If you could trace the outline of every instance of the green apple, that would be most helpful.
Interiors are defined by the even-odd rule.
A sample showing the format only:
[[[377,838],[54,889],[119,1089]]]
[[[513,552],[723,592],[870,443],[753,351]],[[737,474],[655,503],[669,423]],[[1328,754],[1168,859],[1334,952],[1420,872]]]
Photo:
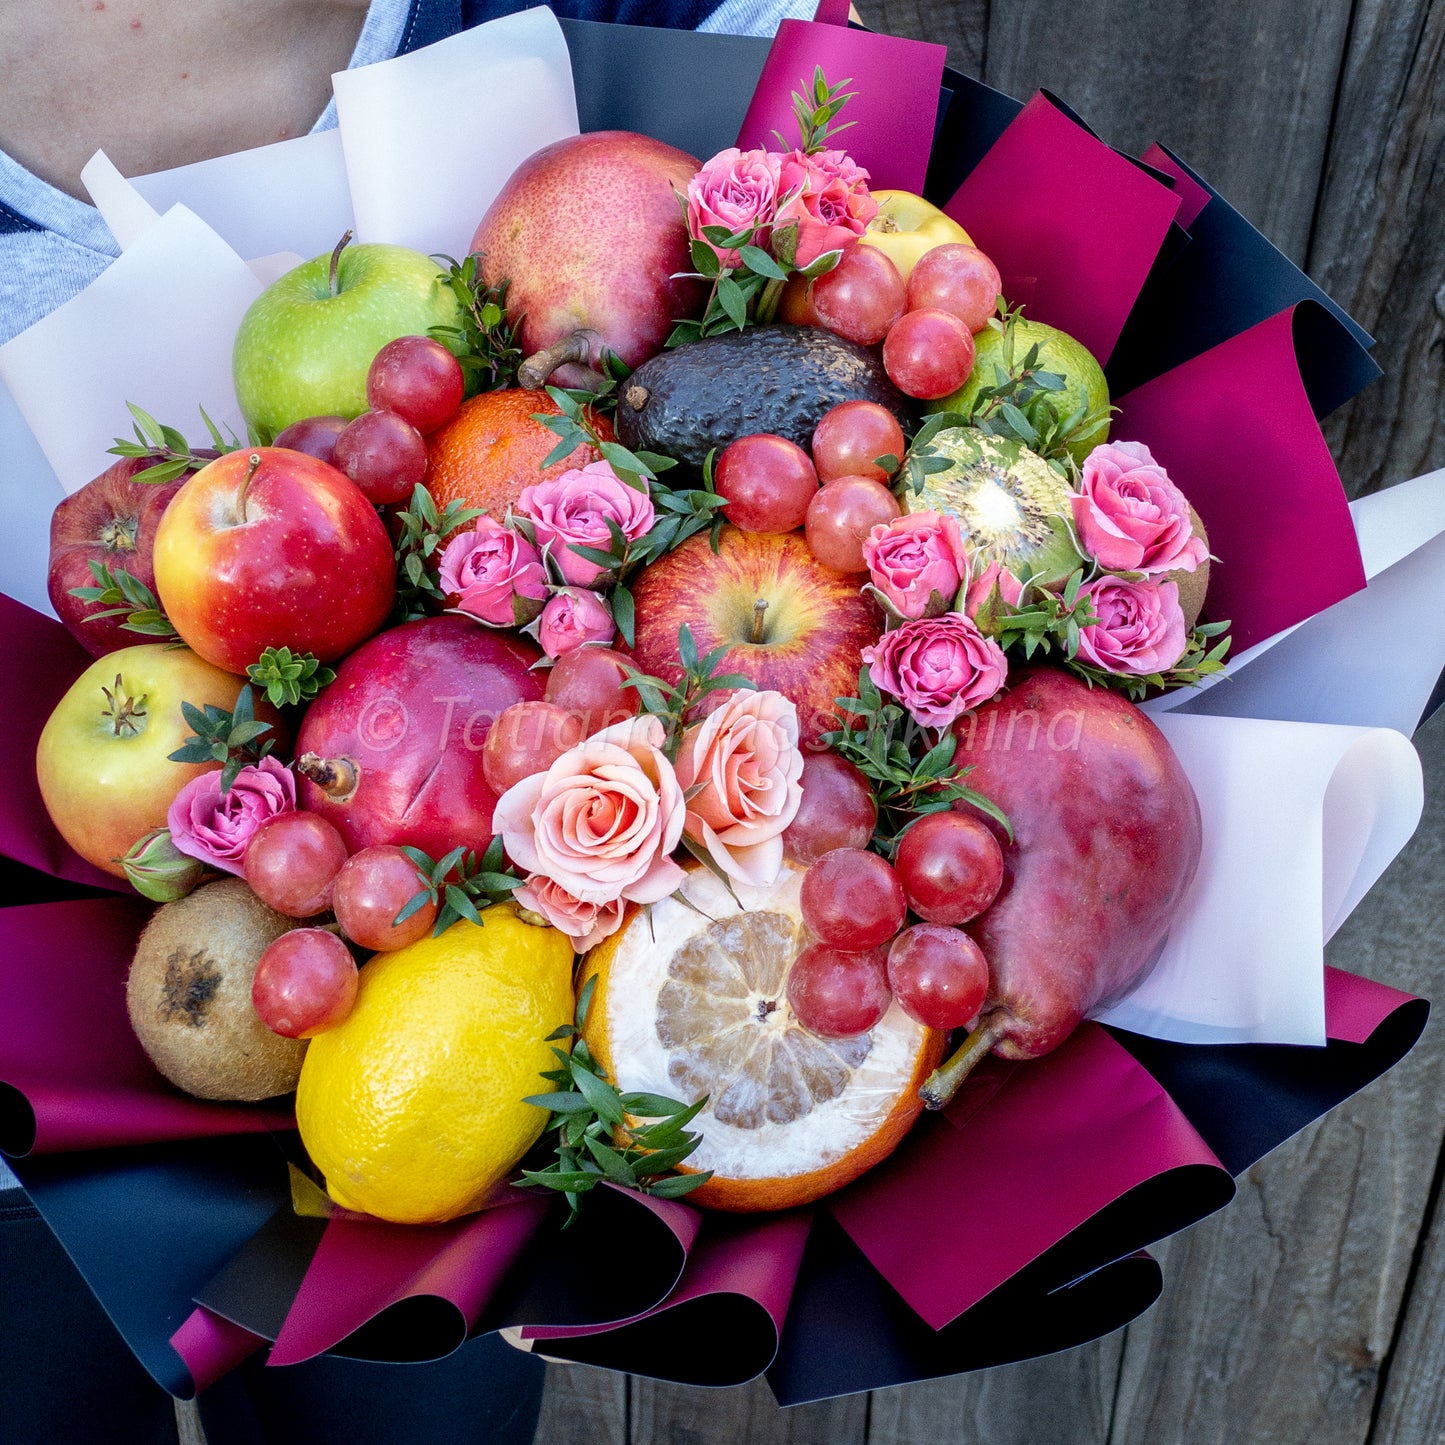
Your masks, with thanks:
[[[426,334],[431,326],[461,326],[460,306],[436,261],[416,251],[390,244],[342,244],[335,251],[300,264],[268,286],[249,307],[239,327],[233,350],[233,379],[242,414],[264,444],[294,421],[321,415],[354,417],[367,409],[366,375],[380,347],[402,335]]]

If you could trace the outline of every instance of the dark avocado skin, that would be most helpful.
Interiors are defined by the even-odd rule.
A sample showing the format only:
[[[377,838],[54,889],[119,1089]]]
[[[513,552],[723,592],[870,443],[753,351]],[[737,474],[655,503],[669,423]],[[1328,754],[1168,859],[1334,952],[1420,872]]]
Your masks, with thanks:
[[[615,422],[619,440],[631,450],[646,449],[700,468],[710,450],[722,449],[740,437],[762,433],[780,434],[808,451],[815,426],[825,413],[841,402],[858,398],[879,402],[893,412],[910,434],[917,422],[910,403],[887,378],[881,360],[868,350],[822,329],[777,325],[726,333],[661,353],[641,365],[622,386]]]

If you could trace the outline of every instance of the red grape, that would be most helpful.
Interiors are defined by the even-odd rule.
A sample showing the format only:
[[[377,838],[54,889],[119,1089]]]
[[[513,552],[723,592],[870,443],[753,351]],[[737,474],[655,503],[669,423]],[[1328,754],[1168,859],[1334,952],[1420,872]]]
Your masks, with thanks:
[[[812,1032],[826,1038],[846,1038],[871,1030],[887,1010],[890,998],[886,975],[886,953],[881,947],[861,952],[845,951],[823,943],[812,943],[802,950],[789,971],[786,988],[788,1003],[800,1023]]]
[[[800,907],[804,922],[820,940],[841,949],[868,950],[886,943],[903,926],[906,910],[904,891],[892,867],[879,855],[857,848],[835,848],[809,867],[801,884]]]
[[[958,317],[940,309],[922,309],[907,313],[889,332],[883,343],[883,362],[888,376],[906,395],[925,400],[937,399],[956,391],[967,381],[975,361],[975,345],[971,331]]]
[[[424,886],[417,865],[396,845],[381,845],[363,848],[347,860],[335,880],[332,904],[338,923],[346,937],[359,946],[372,951],[389,951],[401,948],[429,934],[439,911],[438,903],[429,900],[400,925],[393,924],[398,913]]]
[[[347,419],[339,416],[320,416],[297,421],[282,430],[274,439],[273,445],[306,453],[328,463],[332,463],[338,434],[348,425]]]
[[[482,768],[487,783],[499,796],[519,781],[547,769],[559,757],[582,740],[583,728],[581,717],[547,701],[526,701],[509,706],[499,714],[489,730],[482,748]]]
[[[834,407],[819,421],[812,438],[812,455],[819,479],[824,482],[850,475],[861,475],[882,483],[888,482],[889,474],[876,464],[876,458],[891,455],[901,460],[906,449],[904,434],[896,416],[880,403],[864,400],[851,400]]]
[[[262,902],[284,915],[299,918],[310,917],[330,909],[334,880],[347,858],[347,847],[339,831],[329,821],[315,813],[296,811],[272,817],[260,826],[249,841],[244,858],[244,878]]]
[[[373,410],[396,412],[424,435],[437,429],[458,411],[464,396],[464,375],[457,358],[440,342],[424,335],[398,337],[380,349],[369,368],[366,385],[367,402]]]
[[[809,503],[818,490],[818,478],[809,455],[794,443],[780,436],[764,433],[739,438],[725,449],[716,463],[715,491],[726,500],[723,510],[728,520],[746,532],[785,533],[803,526]]]
[[[343,1022],[354,1005],[358,984],[358,971],[353,955],[344,940],[325,928],[301,928],[282,935],[265,950],[258,961],[252,983],[252,1003],[261,1022],[273,1032],[288,1038],[310,1038]]]
[[[624,686],[631,659],[611,648],[595,645],[584,645],[563,656],[547,673],[545,700],[564,711],[579,716],[583,736],[590,736],[596,731],[635,716],[640,709],[640,695],[635,688]]]
[[[997,896],[1003,881],[1003,856],[995,834],[980,819],[961,812],[945,811],[924,816],[909,826],[899,844],[894,865],[913,913],[932,923],[955,925],[969,921],[987,909]]]
[[[905,312],[905,285],[896,267],[883,252],[872,246],[854,245],[845,252],[835,268],[814,280],[811,287],[812,307],[824,327],[846,339],[865,346],[877,345]]]
[[[337,438],[332,463],[353,481],[375,506],[390,505],[407,499],[426,475],[427,453],[425,441],[417,429],[395,412],[371,411],[362,414],[349,423]]]
[[[826,483],[809,503],[805,521],[806,540],[815,557],[826,566],[845,573],[859,573],[867,570],[863,557],[863,543],[872,527],[901,516],[901,506],[887,487],[867,477],[854,475],[837,478]]]
[[[987,961],[977,942],[957,928],[924,922],[905,929],[894,941],[887,956],[887,980],[895,998],[908,1016],[926,1027],[945,1030],[962,1027],[976,1017],[983,1005],[988,987]]]
[[[785,856],[801,866],[811,865],[825,854],[839,848],[863,849],[871,841],[877,818],[876,805],[864,775],[855,766],[832,751],[805,755],[801,777],[802,799],[797,813],[783,834]]]
[[[906,310],[939,309],[955,315],[974,333],[981,331],[995,313],[1001,286],[1000,273],[989,257],[975,247],[959,243],[950,243],[931,248],[916,264],[907,283]]]

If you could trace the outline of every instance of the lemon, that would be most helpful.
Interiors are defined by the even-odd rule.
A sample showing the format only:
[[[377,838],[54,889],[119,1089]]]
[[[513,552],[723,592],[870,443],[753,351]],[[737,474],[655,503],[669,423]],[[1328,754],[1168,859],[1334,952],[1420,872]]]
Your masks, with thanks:
[[[803,870],[788,866],[771,889],[738,888],[734,898],[710,871],[693,870],[677,896],[632,914],[621,931],[594,948],[584,961],[584,976],[597,978],[583,1034],[594,1056],[621,1090],[708,1101],[692,1126],[703,1138],[684,1170],[713,1170],[713,1178],[687,1196],[689,1202],[735,1211],[776,1210],[807,1203],[851,1181],[891,1152],[923,1108],[917,1089],[942,1054],[943,1036],[911,1021],[895,1003],[869,1033],[846,1039],[823,1039],[801,1026],[786,999],[787,975],[808,937],[797,903]]]
[[[346,1021],[311,1040],[296,1095],[297,1122],[307,1153],[324,1174],[331,1199],[343,1207],[399,1223],[438,1223],[475,1209],[542,1133],[547,1112],[521,1100],[548,1087],[538,1074],[556,1065],[545,1036],[572,1018],[571,940],[555,929],[524,924],[510,902],[483,911],[483,926],[460,920],[442,934],[375,957],[361,969],[357,1001]]]
[[[1108,384],[1098,361],[1078,340],[1059,329],[1023,316],[1012,322],[1014,362],[1019,364],[1034,344],[1039,344],[1038,368],[1064,377],[1064,389],[1040,395],[1026,408],[1030,421],[1040,425],[1040,412],[1046,410],[1062,421],[1083,406],[1089,413],[1106,412],[1110,404]],[[974,366],[966,383],[957,391],[926,406],[928,412],[967,411],[980,387],[997,385],[996,366],[1004,366],[1003,335],[991,325],[975,336],[976,352]],[[1107,414],[1098,425],[1074,440],[1067,451],[1080,464],[1093,447],[1108,440],[1110,425]]]

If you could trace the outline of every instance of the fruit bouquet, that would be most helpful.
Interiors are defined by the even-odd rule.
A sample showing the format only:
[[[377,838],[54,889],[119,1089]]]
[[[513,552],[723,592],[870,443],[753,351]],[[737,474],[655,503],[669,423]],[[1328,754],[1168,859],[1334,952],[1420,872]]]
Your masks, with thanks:
[[[1358,331],[1172,156],[1119,157],[1046,96],[1021,107],[943,68],[941,50],[815,21],[704,60],[709,37],[569,24],[533,11],[386,65],[392,109],[338,90],[355,225],[312,260],[276,255],[196,284],[201,350],[90,381],[86,427],[54,384],[100,304],[134,317],[165,227],[226,245],[188,211],[149,219],[112,274],[0,353],[4,375],[68,494],[49,520],[48,619],[4,598],[13,674],[32,679],[36,768],[5,803],[0,837],[34,903],[4,911],[1,1144],[156,1376],[181,1393],[269,1344],[274,1365],[328,1351],[418,1359],[497,1327],[557,1355],[715,1384],[768,1371],[788,1402],[1056,1350],[1131,1319],[1159,1289],[1145,1245],[1224,1203],[1237,1170],[1398,1059],[1424,1025],[1421,1001],[1321,967],[1319,948],[1410,833],[1420,796],[1408,731],[1423,712],[1445,651],[1430,634],[1376,698],[1316,685],[1324,648],[1360,651],[1433,538],[1351,517],[1313,416],[1370,376]],[[486,56],[531,98],[532,127],[498,139],[444,223],[420,222],[396,119]],[[635,80],[590,98],[586,78],[624,43],[646,50]],[[94,162],[90,178],[119,235],[144,197]],[[119,1220],[153,1268],[143,1289],[114,1269]],[[123,397],[133,430],[98,477],[94,425],[114,427]],[[640,1261],[625,1280],[581,1268],[601,1248]],[[181,399],[205,421],[198,447],[160,409]],[[674,77],[702,74],[718,97],[704,115]]]

